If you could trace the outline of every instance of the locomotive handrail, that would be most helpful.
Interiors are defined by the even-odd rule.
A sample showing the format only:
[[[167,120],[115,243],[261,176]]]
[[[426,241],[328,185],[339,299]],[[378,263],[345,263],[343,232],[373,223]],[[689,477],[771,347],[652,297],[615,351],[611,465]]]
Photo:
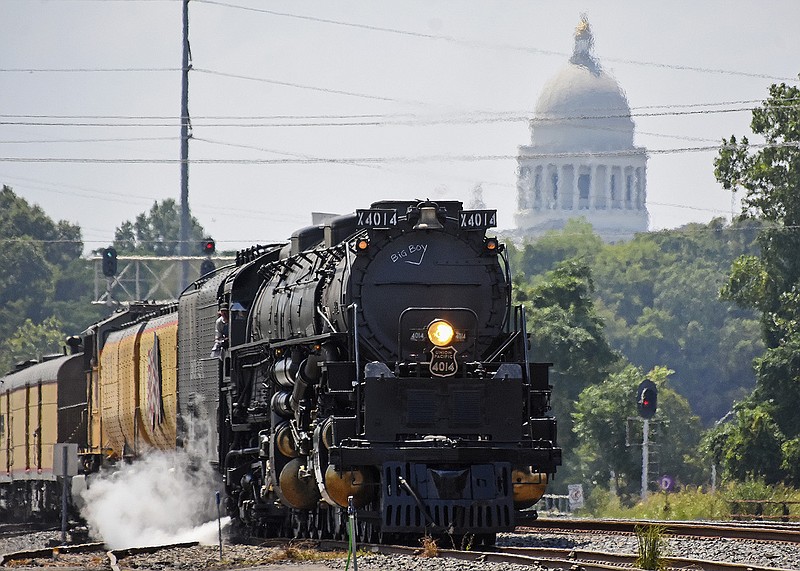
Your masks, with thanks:
[[[357,316],[358,305],[354,301],[348,308],[353,310],[353,325],[354,347],[354,358],[356,370],[356,381],[360,381],[360,361],[359,340]]]
[[[512,311],[511,311],[513,302],[512,285],[512,280],[510,264],[507,253],[504,248],[500,253],[500,258],[503,262],[504,269],[506,280],[506,317],[504,325],[505,326],[509,323],[512,317]]]
[[[527,334],[526,314],[523,305],[516,306],[520,316],[520,326],[523,344],[523,351],[525,363],[525,377],[528,382],[530,382],[530,365],[529,344]]]
[[[324,313],[321,309],[319,305],[316,306],[316,311],[328,325],[333,333],[338,333],[335,326],[332,323]]]
[[[486,359],[487,362],[495,362],[499,357],[516,339],[520,335],[520,331],[514,331],[509,333],[508,337],[504,343],[499,347],[489,356]]]
[[[353,311],[353,327],[352,325],[354,340],[354,354],[356,374],[354,385],[360,384],[361,380],[360,359],[359,343],[358,324],[358,318],[357,314],[358,308],[358,304],[354,301],[350,306]],[[356,406],[356,417],[357,429],[360,430],[363,424],[361,408],[361,391],[355,386]]]

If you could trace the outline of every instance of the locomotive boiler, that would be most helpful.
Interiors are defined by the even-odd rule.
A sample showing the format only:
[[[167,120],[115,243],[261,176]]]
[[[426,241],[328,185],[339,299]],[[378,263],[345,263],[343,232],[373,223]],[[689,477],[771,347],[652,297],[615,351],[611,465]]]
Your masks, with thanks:
[[[253,536],[343,537],[348,504],[357,510],[360,539],[378,541],[431,535],[473,536],[476,542],[491,543],[497,532],[513,529],[519,511],[535,505],[562,459],[550,406],[549,364],[531,361],[523,309],[512,305],[510,273],[503,245],[486,231],[496,225],[494,210],[466,210],[456,201],[385,201],[294,233],[289,243],[254,246],[237,254],[236,262],[198,279],[171,305],[136,304],[85,330],[76,349],[84,355],[64,360],[75,364],[69,387],[82,387],[84,397],[68,409],[84,422],[78,430],[83,471],[88,474],[110,460],[140,456],[151,449],[191,448],[218,469],[224,484],[227,510],[239,532]],[[230,310],[223,352],[211,354],[221,308]],[[8,399],[0,433],[18,425]]]

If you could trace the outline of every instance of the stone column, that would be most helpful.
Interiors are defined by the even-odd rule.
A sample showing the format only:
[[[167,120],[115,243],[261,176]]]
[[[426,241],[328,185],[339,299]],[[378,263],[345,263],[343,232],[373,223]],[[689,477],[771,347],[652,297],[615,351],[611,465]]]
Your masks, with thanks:
[[[580,171],[581,167],[580,163],[573,163],[572,205],[572,209],[576,212],[580,210],[580,196],[579,185]]]

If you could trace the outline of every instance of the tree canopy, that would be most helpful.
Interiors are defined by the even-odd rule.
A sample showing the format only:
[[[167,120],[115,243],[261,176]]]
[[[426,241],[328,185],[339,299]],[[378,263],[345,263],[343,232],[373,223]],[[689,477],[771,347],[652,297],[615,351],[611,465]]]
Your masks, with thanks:
[[[800,89],[783,83],[770,86],[769,96],[752,114],[751,131],[765,140],[765,145],[751,146],[747,137],[725,139],[715,163],[715,175],[724,187],[732,191],[744,190],[741,219],[758,219],[764,223],[758,236],[759,254],[739,257],[732,265],[729,278],[722,290],[724,296],[744,307],[755,309],[761,313],[761,325],[766,351],[756,362],[756,387],[752,394],[738,406],[730,422],[717,428],[706,443],[731,477],[742,478],[747,475],[760,476],[771,482],[784,481],[797,485],[800,481],[800,419],[796,409],[800,393],[800,249],[800,111],[796,104],[800,94]]]
[[[82,257],[83,244],[79,227],[66,221],[54,221],[38,206],[30,204],[6,185],[0,192],[0,233],[6,241],[0,251],[0,265],[8,270],[0,273],[0,335],[6,341],[28,320],[39,324],[52,316],[69,331],[79,330],[91,320],[102,314],[103,310],[89,305],[91,297],[90,276],[86,271],[86,262]]]
[[[757,221],[739,221],[731,225],[717,218],[706,224],[691,224],[679,229],[638,235],[630,241],[605,245],[587,223],[573,220],[562,231],[552,232],[511,252],[513,267],[519,272],[514,281],[520,286],[536,283],[550,270],[566,260],[591,268],[591,293],[595,315],[604,325],[603,333],[609,345],[632,363],[646,371],[663,364],[676,371],[669,384],[688,399],[694,411],[708,426],[728,413],[733,403],[747,395],[756,383],[751,361],[764,349],[760,340],[758,320],[753,312],[718,298],[731,264],[738,255],[758,253],[755,241],[759,226]]]
[[[518,300],[523,301],[528,311],[528,329],[531,339],[532,357],[537,361],[555,363],[551,375],[551,383],[554,387],[552,395],[552,407],[559,424],[559,445],[565,450],[563,474],[573,474],[578,464],[575,454],[575,442],[572,432],[572,415],[578,395],[588,386],[602,381],[619,358],[606,341],[602,321],[595,313],[592,297],[593,286],[590,268],[572,260],[557,265],[553,270],[541,276],[531,285],[517,284],[516,293]]]
[[[171,256],[180,254],[180,207],[174,199],[165,199],[160,202],[155,202],[149,211],[141,213],[136,217],[134,222],[126,221],[116,228],[114,246],[119,253],[130,254],[147,254],[159,256]],[[190,245],[189,251],[197,256],[200,252],[199,245],[206,236],[205,231],[195,217],[191,216],[190,221],[189,237]]]

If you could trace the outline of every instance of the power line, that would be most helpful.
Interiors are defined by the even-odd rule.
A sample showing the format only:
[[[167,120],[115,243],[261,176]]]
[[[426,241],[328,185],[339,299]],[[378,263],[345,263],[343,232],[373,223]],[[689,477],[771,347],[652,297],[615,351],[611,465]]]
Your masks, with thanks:
[[[194,127],[282,128],[297,127],[309,128],[316,127],[411,126],[430,126],[454,124],[468,124],[512,122],[542,123],[647,117],[710,115],[755,111],[758,107],[735,107],[722,109],[693,109],[685,110],[613,112],[596,114],[531,116],[524,112],[516,112],[461,114],[451,117],[438,117],[414,114],[303,116],[235,116],[230,117],[218,116],[197,117],[193,122]],[[24,121],[0,121],[0,125],[19,126],[76,127],[175,127],[180,121],[179,117],[132,116],[62,116],[0,115],[0,119],[33,119]],[[71,122],[66,119],[90,119],[107,119],[169,121],[164,123],[148,122]],[[774,106],[779,109],[800,109],[800,104]],[[269,120],[266,122],[202,122],[223,119],[238,121],[256,121]],[[666,106],[648,106],[645,108],[671,108]],[[50,118],[66,120],[60,121],[42,121]],[[318,118],[318,121],[306,121],[307,118]],[[683,105],[674,105],[675,109],[687,107]],[[703,104],[691,104],[695,107]]]
[[[218,76],[266,83],[274,85],[284,86],[333,94],[382,101],[420,105],[428,105],[424,102],[415,100],[409,100],[380,96],[327,88],[318,87],[309,85],[243,75],[224,72],[201,68],[193,68],[192,71],[200,73]]]
[[[648,155],[659,155],[704,152],[716,152],[723,149],[735,149],[740,147],[733,145],[714,145],[663,149],[636,149],[613,151],[596,151],[560,153],[522,153],[518,155],[434,155],[375,157],[353,157],[341,158],[327,157],[311,157],[268,159],[192,159],[187,162],[193,164],[231,164],[235,165],[282,164],[363,164],[433,162],[469,162],[522,159],[617,157]],[[0,157],[0,162],[37,163],[121,164],[178,164],[183,162],[179,159],[108,158],[32,157]],[[747,149],[782,148],[800,148],[800,142],[749,144]]]
[[[135,73],[146,72],[174,72],[181,71],[181,68],[137,68],[133,67],[123,68],[97,68],[80,67],[76,68],[0,68],[0,72],[13,73],[106,73],[124,73],[131,72]]]
[[[133,137],[131,138],[103,138],[81,139],[51,139],[29,140],[0,140],[0,144],[34,144],[65,143],[94,143],[117,142],[142,142],[176,140],[180,137]]]
[[[304,120],[367,119],[393,119],[402,118],[411,119],[428,118],[429,116],[416,113],[405,112],[401,113],[333,114],[291,115],[197,115],[194,119],[211,120]],[[788,107],[781,104],[788,102],[800,101],[800,98],[784,98],[767,101],[761,99],[735,100],[712,102],[701,102],[678,104],[659,104],[636,106],[631,106],[630,110],[655,109],[678,109],[702,107],[714,107],[749,104],[759,104],[770,107]],[[174,115],[64,115],[42,114],[0,114],[0,118],[24,119],[91,119],[98,120],[102,119],[145,120],[180,120],[180,116]],[[531,112],[526,110],[491,112],[477,110],[473,111],[459,112],[457,116],[475,116],[479,117],[488,116],[516,118],[520,116],[528,116]],[[606,111],[604,108],[588,108],[583,111]]]
[[[460,39],[452,36],[417,32],[372,25],[361,24],[317,17],[294,14],[259,8],[255,8],[233,4],[216,0],[195,0],[195,2],[267,14],[276,16],[380,32],[431,40],[440,40],[470,47],[512,50],[538,54],[571,57],[571,53],[562,52],[530,47],[500,44]],[[656,67],[684,71],[730,75],[784,81],[795,81],[797,77],[788,77],[759,73],[742,72],[742,71],[663,63],[617,58],[611,58],[603,57],[604,61],[649,67]]]
[[[108,190],[94,189],[82,186],[56,183],[23,177],[0,175],[0,177],[9,180],[18,180],[26,182],[21,188],[30,189],[61,195],[81,196],[95,200],[135,205],[145,201],[149,203],[158,202],[159,198],[151,196],[134,196],[129,193],[116,192]],[[251,208],[239,209],[228,206],[220,206],[216,204],[206,204],[200,203],[194,207],[199,212],[205,211],[223,214],[230,214],[239,217],[285,221],[296,220],[297,216],[278,215],[273,211],[259,211]],[[49,188],[27,184],[32,182],[57,188]],[[20,188],[16,183],[13,188]],[[65,189],[71,189],[68,193]]]
[[[672,154],[717,151],[723,147],[717,146],[667,149],[572,153],[543,153],[512,155],[434,155],[375,157],[346,157],[342,158],[310,157],[270,159],[189,159],[189,164],[269,165],[312,164],[371,164],[394,163],[447,162],[471,162],[524,159],[614,157],[635,156],[649,154]],[[181,164],[181,159],[171,159],[68,157],[0,157],[0,162],[15,163],[52,163],[75,164]]]
[[[11,238],[0,238],[0,243],[60,244],[105,244],[110,240],[90,239],[75,240],[71,239],[35,239],[27,237],[15,237]],[[696,227],[704,223],[696,222],[689,222],[680,227],[645,231],[637,234],[651,234],[670,233],[678,235],[687,235],[702,232],[709,232],[718,233],[720,228]],[[782,225],[768,222],[755,218],[763,224],[755,230],[787,231],[800,230],[800,225]],[[252,243],[277,242],[286,243],[287,239],[273,240],[239,238],[241,239],[215,239],[216,244]],[[755,228],[749,227],[740,227],[726,226],[721,229],[722,232],[752,232]],[[162,240],[137,240],[136,244],[162,244]],[[725,211],[683,206],[696,210],[705,210],[713,212],[728,213]],[[179,243],[175,240],[167,240],[171,243]],[[195,244],[191,239],[188,243]],[[668,205],[680,207],[683,205]]]

